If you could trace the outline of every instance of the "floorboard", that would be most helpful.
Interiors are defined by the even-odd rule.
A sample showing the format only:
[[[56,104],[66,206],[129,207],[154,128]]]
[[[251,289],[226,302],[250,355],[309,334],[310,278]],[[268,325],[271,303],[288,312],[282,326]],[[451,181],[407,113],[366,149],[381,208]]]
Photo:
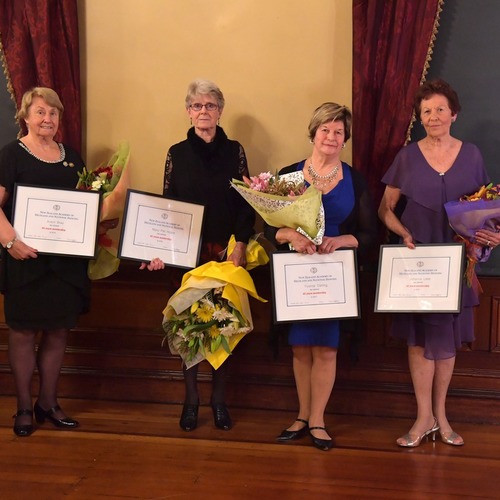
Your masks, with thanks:
[[[214,429],[210,407],[200,407],[199,427],[188,434],[178,427],[180,405],[169,405],[78,400],[60,400],[67,413],[81,422],[81,427],[74,431],[59,431],[46,422],[29,438],[16,438],[11,428],[15,402],[12,397],[0,397],[0,496],[3,500],[46,499],[98,499],[260,499],[412,499],[437,498],[500,499],[498,480],[500,469],[500,427],[489,425],[460,424],[457,428],[467,443],[461,448],[430,441],[413,450],[401,449],[395,443],[396,437],[406,432],[411,425],[410,420],[336,415],[328,415],[327,426],[335,437],[336,447],[328,453],[314,449],[308,437],[292,445],[275,444],[274,437],[295,418],[292,413],[232,408],[234,428],[228,432]]]

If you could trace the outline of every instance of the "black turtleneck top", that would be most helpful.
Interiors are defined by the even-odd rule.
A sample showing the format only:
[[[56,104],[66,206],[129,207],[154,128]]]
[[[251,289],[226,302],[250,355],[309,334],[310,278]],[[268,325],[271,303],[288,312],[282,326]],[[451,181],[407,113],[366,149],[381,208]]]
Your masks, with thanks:
[[[205,216],[203,230],[203,242],[219,243],[225,247],[231,235],[235,235],[236,241],[247,243],[254,230],[255,215],[253,210],[230,184],[232,178],[242,180],[242,175],[249,176],[248,166],[244,149],[240,143],[229,139],[222,128],[217,125],[216,134],[213,141],[208,143],[196,135],[194,127],[188,130],[187,139],[172,146],[168,151],[165,165],[163,195],[181,200],[205,205]]]

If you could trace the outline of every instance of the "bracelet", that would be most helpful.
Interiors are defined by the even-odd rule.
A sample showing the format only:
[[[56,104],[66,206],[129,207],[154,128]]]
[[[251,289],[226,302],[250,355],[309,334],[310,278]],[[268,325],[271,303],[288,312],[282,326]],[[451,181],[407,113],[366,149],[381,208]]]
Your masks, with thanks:
[[[8,242],[4,245],[4,248],[8,250],[12,248],[13,244],[17,241],[17,239],[15,236],[14,239]]]

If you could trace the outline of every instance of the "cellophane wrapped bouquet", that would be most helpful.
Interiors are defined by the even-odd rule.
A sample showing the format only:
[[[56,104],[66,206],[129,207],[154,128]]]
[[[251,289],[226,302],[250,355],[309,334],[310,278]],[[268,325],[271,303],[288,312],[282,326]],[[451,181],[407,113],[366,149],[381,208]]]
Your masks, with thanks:
[[[494,185],[491,182],[488,186],[483,186],[475,193],[461,197],[459,201],[446,202],[444,206],[447,213],[450,225],[457,234],[459,240],[464,241],[466,248],[467,262],[465,278],[468,286],[479,287],[475,271],[475,267],[478,262],[485,262],[489,259],[492,249],[475,243],[475,232],[481,229],[487,229],[493,231],[497,231],[496,226],[500,224],[500,184]]]
[[[240,267],[236,267],[231,261],[219,262],[211,261],[184,274],[181,286],[170,298],[163,312],[163,329],[165,333],[164,341],[167,341],[171,352],[180,356],[188,369],[205,359],[216,369],[220,367],[243,337],[254,329],[248,295],[263,302],[267,301],[258,295],[251,277],[247,270]],[[269,260],[267,254],[257,240],[253,238],[247,246],[247,269],[266,264]],[[227,250],[230,255],[235,243],[233,236]]]
[[[105,221],[122,218],[126,199],[127,190],[130,186],[130,176],[128,166],[130,154],[130,148],[128,142],[122,140],[117,150],[106,164],[90,171],[85,169],[79,176],[79,180],[76,187],[80,190],[88,190],[99,191],[103,193],[100,220]],[[97,258],[89,263],[88,273],[90,278],[94,280],[108,277],[117,271],[120,262],[117,256],[119,237],[119,229],[114,229],[98,236],[98,251]]]
[[[324,234],[324,213],[320,191],[312,185],[308,187],[305,184],[302,172],[294,172],[280,176],[273,175],[269,172],[264,172],[257,176],[245,177],[243,181],[232,179],[231,184],[239,193],[270,226],[277,227],[290,227],[307,237],[317,245],[321,244]]]

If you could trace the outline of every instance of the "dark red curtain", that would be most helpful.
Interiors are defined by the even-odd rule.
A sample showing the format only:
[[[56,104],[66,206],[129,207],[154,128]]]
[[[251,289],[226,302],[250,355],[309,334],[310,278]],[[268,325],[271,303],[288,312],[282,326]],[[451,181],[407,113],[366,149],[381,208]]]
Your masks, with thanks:
[[[81,148],[81,114],[77,0],[0,0],[0,38],[12,93],[18,109],[24,92],[35,86],[43,86],[52,88],[58,93],[65,108],[57,139],[68,144],[80,152]]]
[[[405,143],[413,113],[413,100],[416,90],[425,76],[442,6],[442,0],[353,0],[353,166],[366,175],[378,208],[384,187],[379,180],[391,164],[396,154]]]

